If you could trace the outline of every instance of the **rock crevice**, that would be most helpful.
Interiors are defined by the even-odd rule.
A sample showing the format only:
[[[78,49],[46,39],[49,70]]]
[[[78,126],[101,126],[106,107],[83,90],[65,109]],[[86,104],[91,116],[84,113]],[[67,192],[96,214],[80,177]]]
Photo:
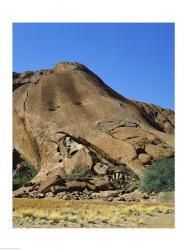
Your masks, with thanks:
[[[52,69],[38,71],[19,73],[13,73],[13,111],[14,117],[13,128],[14,137],[13,144],[15,149],[21,154],[22,158],[27,160],[39,171],[37,176],[32,181],[39,186],[51,178],[60,178],[69,184],[62,184],[59,189],[81,185],[80,189],[86,188],[90,190],[93,189],[118,188],[124,185],[128,180],[129,184],[138,179],[142,169],[150,165],[152,161],[160,157],[170,157],[174,155],[174,112],[170,110],[162,108],[152,104],[146,104],[128,99],[115,92],[96,75],[85,66],[78,63],[61,62]],[[82,178],[81,184],[69,182],[76,181],[77,177]],[[50,184],[53,188],[60,185],[57,183]],[[99,185],[97,179],[101,178]],[[35,189],[33,192],[41,193]],[[85,178],[92,178],[93,180],[89,180]],[[65,179],[70,177],[75,179]],[[120,181],[115,181],[116,177]]]

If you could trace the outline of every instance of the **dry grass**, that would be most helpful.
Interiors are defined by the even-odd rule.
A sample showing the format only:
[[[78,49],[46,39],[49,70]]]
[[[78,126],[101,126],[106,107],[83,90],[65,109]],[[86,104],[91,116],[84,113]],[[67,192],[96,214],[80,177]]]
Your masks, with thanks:
[[[47,200],[25,199],[14,199],[13,214],[13,221],[14,227],[123,227],[127,228],[134,227],[174,227],[174,205],[170,203],[165,204],[147,203],[136,203],[113,202],[111,203],[99,201],[86,201],[64,200]]]

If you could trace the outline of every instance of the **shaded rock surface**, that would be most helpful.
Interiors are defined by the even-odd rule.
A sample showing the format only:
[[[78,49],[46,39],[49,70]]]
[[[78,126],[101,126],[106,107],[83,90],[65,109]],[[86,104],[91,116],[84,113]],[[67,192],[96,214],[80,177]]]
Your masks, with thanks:
[[[162,156],[171,157],[174,153],[174,112],[168,109],[164,109],[155,105],[143,103],[128,99],[118,94],[108,86],[97,76],[82,64],[63,62],[58,64],[52,69],[33,72],[13,73],[13,142],[14,150],[20,153],[21,157],[29,162],[38,170],[38,174],[32,181],[34,188],[32,195],[49,193],[53,195],[70,190],[82,190],[87,189],[91,191],[118,189],[131,190],[130,184],[137,186],[138,177],[143,168],[151,163],[151,160],[156,159]],[[21,192],[25,195],[31,191],[25,191],[23,186]]]

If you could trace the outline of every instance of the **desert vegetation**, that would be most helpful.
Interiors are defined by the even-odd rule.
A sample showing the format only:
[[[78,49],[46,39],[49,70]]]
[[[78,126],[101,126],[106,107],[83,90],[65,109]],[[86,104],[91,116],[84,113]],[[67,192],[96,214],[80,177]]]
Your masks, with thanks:
[[[175,183],[174,182],[175,178],[175,174],[174,157],[170,158],[161,158],[157,160],[153,161],[153,162],[148,168],[143,171],[141,178],[141,185],[140,189],[145,192],[163,192],[174,191],[174,187]]]
[[[14,227],[149,227],[174,227],[174,157],[175,153],[174,144],[174,113],[167,109],[151,104],[135,101],[122,96],[113,90],[85,66],[79,63],[65,62],[59,62],[52,69],[32,72],[13,73],[13,110],[14,118],[13,131],[14,135],[13,148],[13,194],[14,212],[13,221]],[[37,177],[33,178],[37,173],[33,167],[37,167],[38,171]],[[22,157],[30,162],[33,166],[24,161]],[[168,157],[159,159],[159,157]]]
[[[22,159],[19,165],[19,169],[18,167],[13,173],[13,190],[14,190],[20,187],[25,183],[31,180],[37,174],[37,170],[30,164],[27,161],[23,160]]]
[[[132,203],[113,202],[111,203],[100,201],[86,201],[64,200],[57,200],[53,199],[51,200],[25,199],[14,199],[13,216],[13,226],[17,227],[80,227],[112,228],[119,227],[125,228],[142,227],[174,227],[174,208],[173,203]]]

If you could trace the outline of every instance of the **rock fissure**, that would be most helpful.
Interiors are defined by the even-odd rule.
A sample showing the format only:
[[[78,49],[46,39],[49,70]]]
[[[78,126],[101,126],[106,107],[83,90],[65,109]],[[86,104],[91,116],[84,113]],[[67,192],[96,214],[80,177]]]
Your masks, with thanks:
[[[45,197],[47,191],[56,193],[73,190],[87,190],[94,191],[116,189],[130,190],[130,186],[136,187],[141,171],[154,160],[162,156],[167,157],[174,155],[174,113],[170,110],[161,108],[151,104],[146,104],[128,99],[115,92],[96,75],[83,65],[76,63],[61,62],[52,69],[33,72],[13,73],[14,121],[14,147],[19,150],[22,156],[38,169],[40,173],[32,180],[37,183],[34,190],[25,190],[22,195],[36,194]]]
[[[103,159],[114,165],[118,165],[121,164],[121,163],[109,157],[105,152],[98,148],[94,145],[84,139],[85,138],[77,137],[73,136],[69,134],[64,131],[59,131],[56,133],[60,133],[65,134],[69,137],[71,138],[76,142],[80,144],[82,144],[86,147],[89,148],[90,151],[97,154],[97,157],[101,160]]]
[[[28,97],[28,92],[27,90],[26,95],[23,105],[24,111],[24,115],[26,112],[26,105]]]

